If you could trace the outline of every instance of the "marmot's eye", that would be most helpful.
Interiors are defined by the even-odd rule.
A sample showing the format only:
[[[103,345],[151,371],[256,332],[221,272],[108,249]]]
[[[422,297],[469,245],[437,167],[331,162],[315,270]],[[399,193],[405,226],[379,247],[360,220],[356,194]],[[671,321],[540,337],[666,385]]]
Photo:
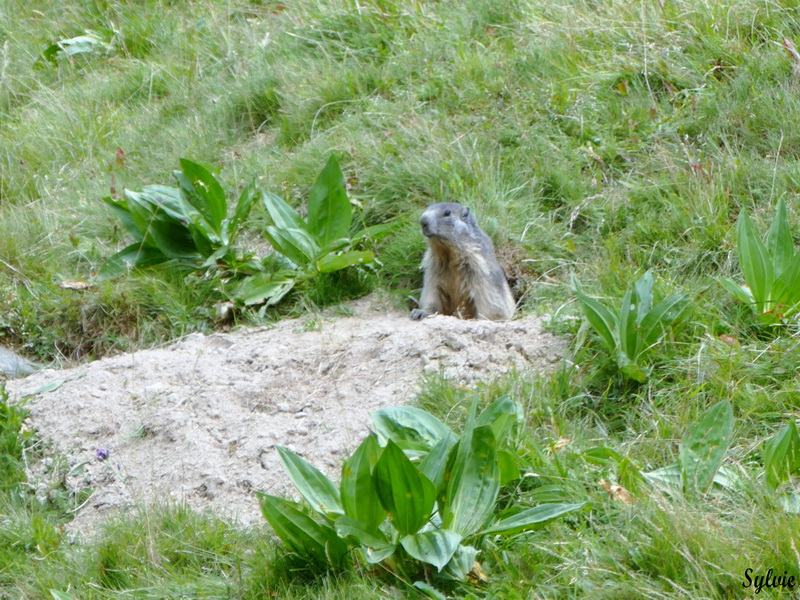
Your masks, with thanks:
[[[448,209],[444,211],[443,215],[446,217],[451,215],[451,211],[452,210]]]

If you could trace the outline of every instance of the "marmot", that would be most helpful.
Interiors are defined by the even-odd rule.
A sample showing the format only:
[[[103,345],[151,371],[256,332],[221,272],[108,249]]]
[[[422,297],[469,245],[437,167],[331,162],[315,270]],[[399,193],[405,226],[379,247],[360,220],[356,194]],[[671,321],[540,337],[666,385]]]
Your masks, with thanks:
[[[438,203],[427,208],[420,219],[421,228],[428,245],[422,264],[424,271],[424,279],[419,308],[412,310],[410,315],[412,319],[421,319],[435,313],[470,319],[477,318],[496,320],[510,319],[515,311],[515,302],[505,275],[496,258],[493,244],[487,235],[481,230],[469,208],[453,203]]]

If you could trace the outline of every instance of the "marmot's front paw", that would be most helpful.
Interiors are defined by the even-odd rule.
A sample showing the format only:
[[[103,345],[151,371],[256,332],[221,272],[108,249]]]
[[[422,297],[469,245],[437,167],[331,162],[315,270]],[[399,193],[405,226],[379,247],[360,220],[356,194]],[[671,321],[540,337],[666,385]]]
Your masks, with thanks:
[[[410,313],[410,318],[414,320],[420,320],[430,316],[429,312],[422,309],[413,309]]]

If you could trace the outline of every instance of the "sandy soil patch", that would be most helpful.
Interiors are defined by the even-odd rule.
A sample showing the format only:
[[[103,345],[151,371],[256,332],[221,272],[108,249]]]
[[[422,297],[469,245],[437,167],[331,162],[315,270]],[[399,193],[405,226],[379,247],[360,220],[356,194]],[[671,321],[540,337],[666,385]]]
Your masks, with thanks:
[[[537,317],[524,317],[505,323],[460,320],[439,315],[420,322],[410,320],[406,314],[389,310],[373,297],[350,305],[355,316],[324,317],[310,327],[308,320],[285,320],[273,328],[243,330],[225,334],[193,335],[166,347],[126,354],[63,370],[46,370],[6,384],[13,402],[29,396],[29,426],[66,458],[70,470],[65,482],[71,490],[90,486],[95,492],[77,512],[71,528],[89,533],[100,520],[141,503],[173,499],[249,523],[263,519],[252,490],[291,494],[291,485],[282,473],[274,445],[286,446],[336,478],[341,462],[366,434],[371,410],[409,402],[424,371],[439,370],[465,384],[515,368],[542,371],[562,359],[563,341],[544,332]],[[33,475],[43,470],[32,465]]]

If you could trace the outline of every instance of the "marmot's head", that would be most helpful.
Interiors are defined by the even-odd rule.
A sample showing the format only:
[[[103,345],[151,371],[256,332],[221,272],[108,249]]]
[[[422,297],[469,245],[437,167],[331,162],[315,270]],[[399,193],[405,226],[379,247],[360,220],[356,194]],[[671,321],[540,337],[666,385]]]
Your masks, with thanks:
[[[455,203],[440,203],[429,206],[423,214],[420,220],[422,232],[428,239],[437,239],[441,241],[473,237],[475,232],[479,231],[477,223],[469,208]]]

